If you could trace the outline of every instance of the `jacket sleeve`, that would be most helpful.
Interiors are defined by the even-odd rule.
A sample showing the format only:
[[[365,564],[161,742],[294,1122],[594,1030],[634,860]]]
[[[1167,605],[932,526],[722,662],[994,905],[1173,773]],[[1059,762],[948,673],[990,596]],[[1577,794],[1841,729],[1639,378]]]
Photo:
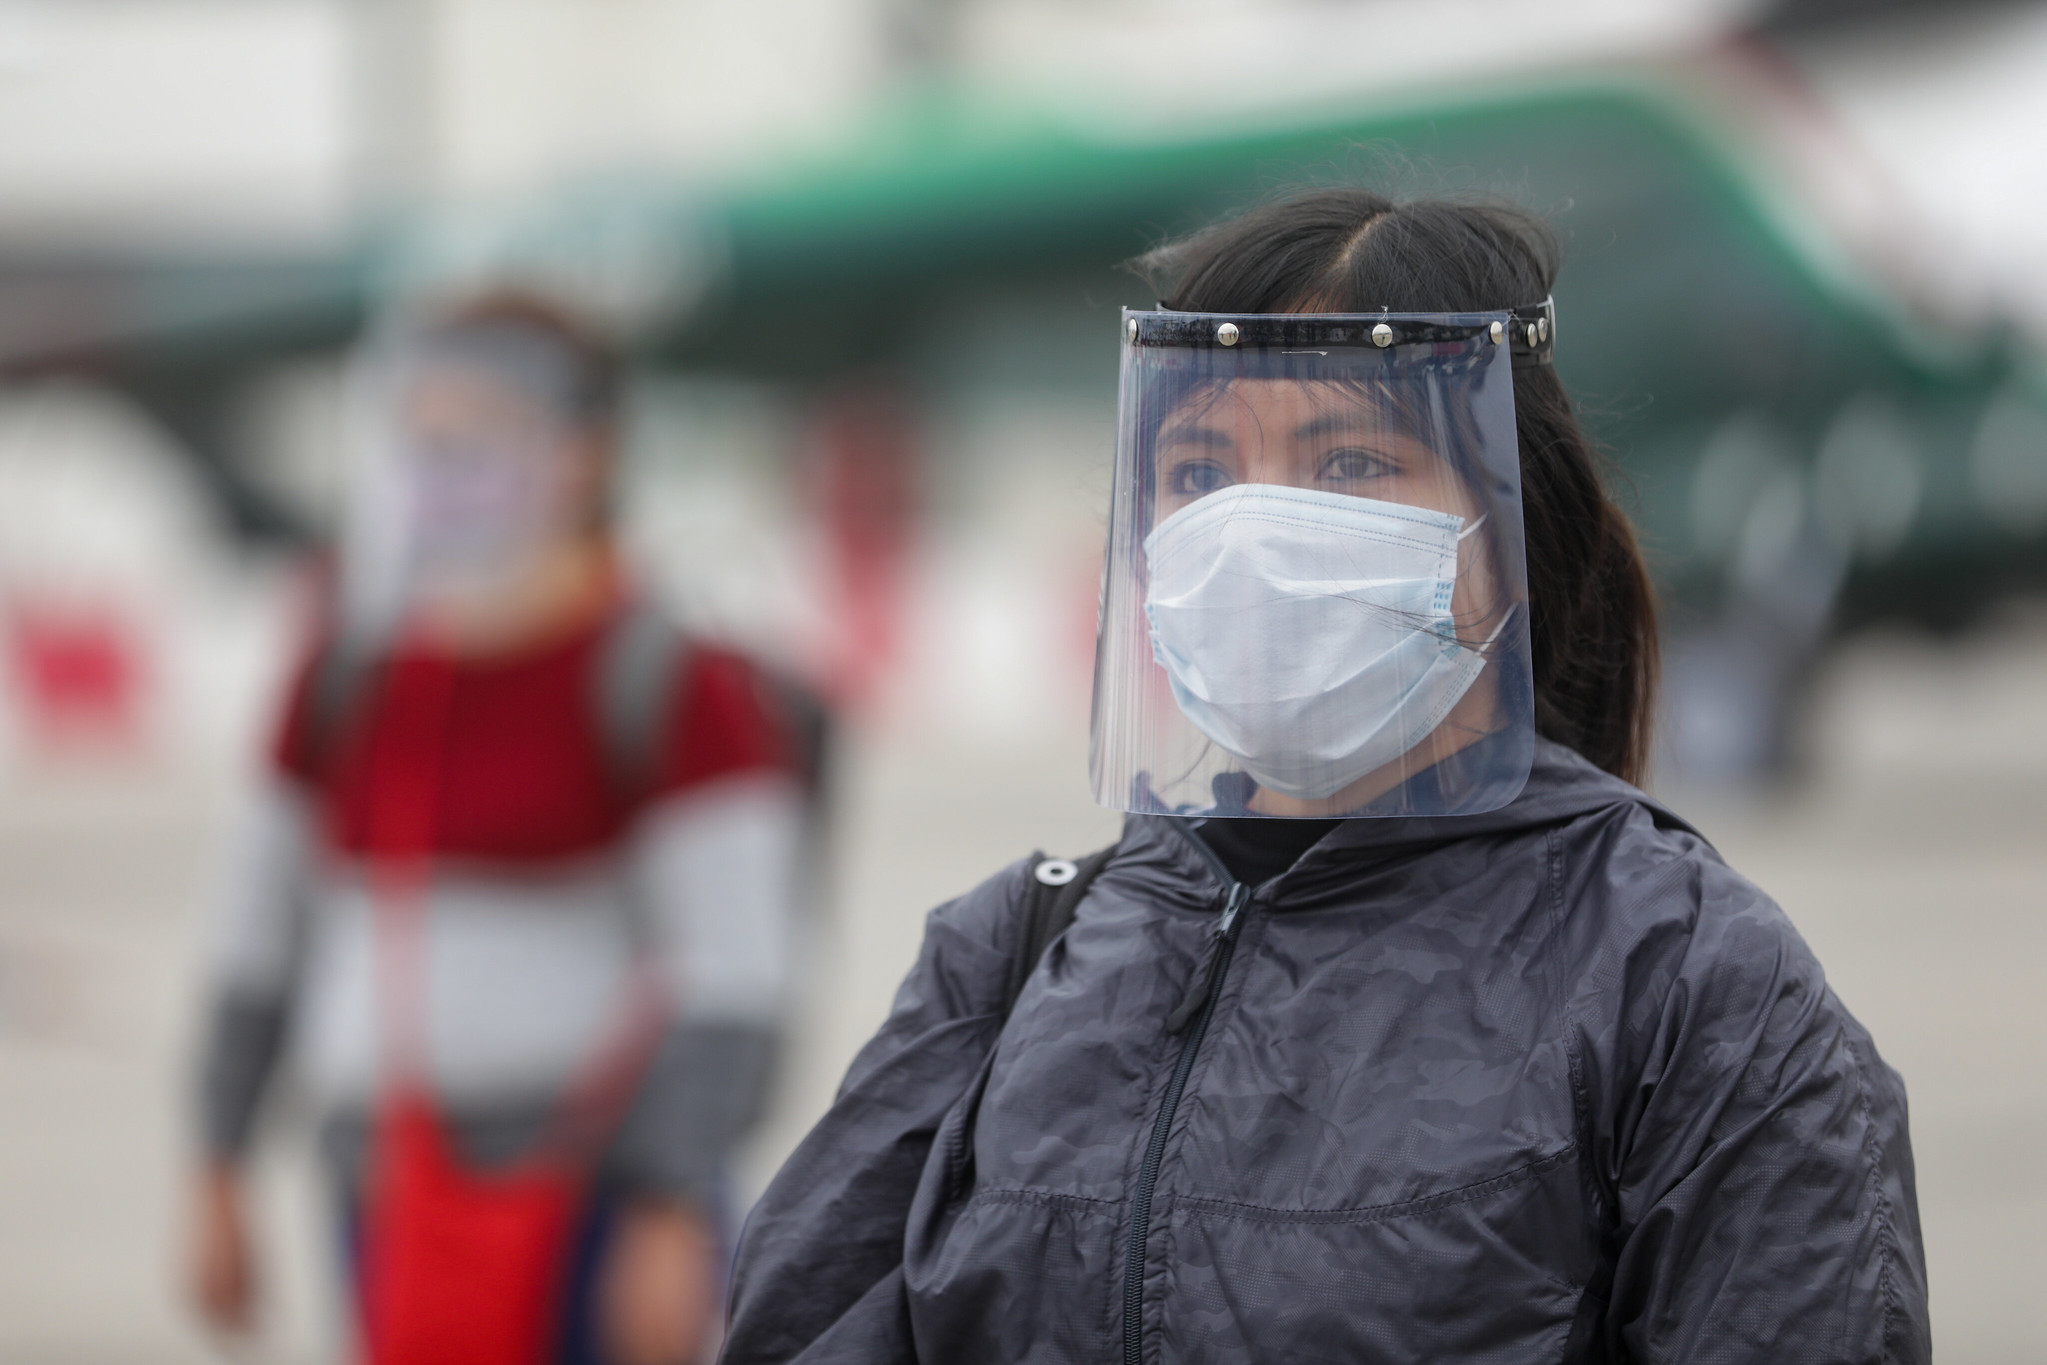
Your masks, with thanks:
[[[920,958],[899,990],[887,1022],[856,1058],[830,1108],[781,1169],[750,1216],[738,1253],[728,1335],[722,1361],[727,1365],[799,1361],[872,1365],[913,1360],[902,1282],[903,1241],[911,1201],[940,1121],[971,1081],[1001,1029],[1000,1004],[1008,950],[1028,864],[1020,863],[928,916]]]
[[[1639,1362],[1924,1362],[1930,1354],[1925,1278],[1902,1080],[1879,1059],[1870,1038],[1826,984],[1819,966],[1780,909],[1715,861],[1684,868],[1686,921],[1635,945],[1627,970],[1637,987],[1608,1053],[1611,1069],[1592,1068],[1602,1094],[1597,1153],[1614,1203],[1617,1243],[1605,1323],[1611,1358]]]
[[[732,775],[668,797],[643,817],[631,849],[631,871],[655,966],[676,1009],[624,1119],[613,1157],[616,1173],[630,1190],[705,1200],[736,1147],[763,1112],[791,986],[799,932],[805,814],[802,794],[792,777],[772,770]]]
[[[309,906],[314,817],[309,793],[278,774],[254,793],[232,840],[209,953],[209,997],[200,1050],[197,1104],[202,1151],[210,1160],[234,1161],[245,1153],[281,1050],[303,954]]]

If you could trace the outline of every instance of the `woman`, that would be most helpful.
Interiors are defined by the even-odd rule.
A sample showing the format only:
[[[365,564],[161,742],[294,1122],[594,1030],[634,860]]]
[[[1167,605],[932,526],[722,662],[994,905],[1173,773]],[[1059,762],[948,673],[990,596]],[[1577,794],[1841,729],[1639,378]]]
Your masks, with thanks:
[[[1676,817],[1641,793],[1655,667],[1652,599],[1639,554],[1549,362],[1556,249],[1541,225],[1519,213],[1331,190],[1304,195],[1230,221],[1151,257],[1163,309],[1126,317],[1122,423],[1098,661],[1093,760],[1098,797],[1134,813],[1053,944],[1012,999],[1006,973],[1033,950],[1034,880],[1067,880],[1070,864],[1021,862],[931,915],[920,960],[829,1111],[765,1194],[742,1243],[726,1361],[1878,1361],[1928,1357],[1925,1287],[1902,1090],[1780,911]]]
[[[626,587],[608,516],[618,414],[616,359],[569,316],[526,296],[498,294],[437,316],[390,348],[381,411],[387,459],[343,565],[339,618],[297,680],[229,891],[211,973],[212,1021],[203,1057],[191,1288],[207,1321],[231,1333],[251,1324],[255,1266],[242,1207],[247,1157],[285,1050],[320,1112],[361,1306],[360,1357],[376,1365],[468,1360],[690,1365],[714,1335],[722,1268],[715,1223],[724,1163],[762,1105],[787,979],[807,793],[773,693],[746,658],[683,638]]]

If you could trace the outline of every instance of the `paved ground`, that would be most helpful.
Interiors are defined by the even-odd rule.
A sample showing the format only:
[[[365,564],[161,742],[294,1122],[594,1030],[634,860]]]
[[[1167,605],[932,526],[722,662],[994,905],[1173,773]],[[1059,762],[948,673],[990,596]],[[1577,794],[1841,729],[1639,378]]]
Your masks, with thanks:
[[[2047,995],[2037,983],[2047,952],[2047,634],[2037,621],[1948,654],[1900,643],[1859,646],[1832,670],[1821,695],[1817,772],[1805,787],[1781,797],[1682,803],[1737,865],[1782,900],[1910,1087],[1941,1359],[1966,1365],[2015,1365],[2040,1359],[2034,1292],[2047,1275],[2047,1178],[2038,1159],[2047,1125]],[[227,795],[226,783],[135,773],[13,776],[0,791],[0,1362],[154,1365],[216,1358],[184,1322],[172,1293],[180,1070],[187,1045],[197,912]],[[820,970],[778,1112],[745,1174],[756,1183],[824,1101],[848,1057],[874,1025],[915,949],[922,909],[1035,846],[1077,853],[1107,840],[1116,820],[1086,803],[1078,741],[976,754],[907,739],[873,742],[848,757],[837,902],[816,952]],[[299,1158],[286,1151],[267,1173],[266,1233],[289,1253],[273,1278],[281,1302],[262,1361],[321,1361],[321,1283],[311,1196]]]

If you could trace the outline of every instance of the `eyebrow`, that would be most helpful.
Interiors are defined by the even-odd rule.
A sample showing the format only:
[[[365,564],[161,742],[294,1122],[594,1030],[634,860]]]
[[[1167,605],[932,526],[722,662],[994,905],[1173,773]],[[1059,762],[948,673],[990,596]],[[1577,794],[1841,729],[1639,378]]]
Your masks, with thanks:
[[[1158,437],[1160,446],[1190,445],[1208,449],[1221,450],[1234,449],[1234,439],[1225,432],[1206,426],[1192,424],[1166,428]]]
[[[1354,414],[1341,411],[1332,411],[1306,421],[1295,428],[1291,436],[1295,442],[1304,442],[1335,433],[1352,430],[1361,425]]]

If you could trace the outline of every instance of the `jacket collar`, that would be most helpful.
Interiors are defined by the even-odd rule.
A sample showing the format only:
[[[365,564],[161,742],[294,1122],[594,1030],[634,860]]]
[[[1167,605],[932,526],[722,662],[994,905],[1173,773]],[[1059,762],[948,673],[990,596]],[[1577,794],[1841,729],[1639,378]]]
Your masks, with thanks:
[[[1621,805],[1642,805],[1654,812],[1659,822],[1691,829],[1680,818],[1636,787],[1596,767],[1572,749],[1548,740],[1536,739],[1528,778],[1517,796],[1496,810],[1464,815],[1352,819],[1345,821],[1314,848],[1373,850],[1445,843],[1469,837],[1519,831],[1560,824],[1593,812]]]
[[[1566,746],[1537,738],[1527,782],[1513,799],[1495,810],[1463,815],[1352,818],[1342,822],[1267,886],[1294,878],[1303,871],[1330,870],[1328,865],[1424,851],[1478,837],[1517,833],[1558,825],[1601,810],[1630,805],[1646,807],[1658,824],[1697,833],[1691,826],[1641,790],[1600,769]],[[1217,893],[1228,883],[1226,873],[1200,842],[1188,817],[1135,814],[1127,819],[1122,844],[1127,853],[1140,849],[1170,862],[1178,873]]]

